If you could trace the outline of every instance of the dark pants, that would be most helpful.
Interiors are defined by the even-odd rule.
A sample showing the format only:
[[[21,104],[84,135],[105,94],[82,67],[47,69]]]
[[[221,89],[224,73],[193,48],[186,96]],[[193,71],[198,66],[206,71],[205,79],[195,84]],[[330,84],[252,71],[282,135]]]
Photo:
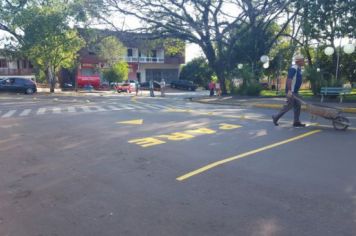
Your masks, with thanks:
[[[294,112],[294,123],[300,122],[299,117],[300,117],[301,105],[300,101],[296,99],[293,97],[289,98],[287,98],[287,102],[279,112],[278,114],[274,116],[277,122],[286,112],[287,112],[293,108]],[[297,95],[292,95],[295,96]]]
[[[214,89],[210,89],[210,96],[213,96],[214,94]]]

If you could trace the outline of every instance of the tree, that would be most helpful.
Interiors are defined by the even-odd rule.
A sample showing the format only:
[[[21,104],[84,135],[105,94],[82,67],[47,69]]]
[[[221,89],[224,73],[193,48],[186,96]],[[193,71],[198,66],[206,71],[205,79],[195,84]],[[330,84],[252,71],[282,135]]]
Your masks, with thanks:
[[[0,1],[0,30],[10,34],[9,42],[6,46],[19,56],[24,56],[30,59],[34,65],[45,73],[52,92],[54,92],[56,80],[56,75],[60,67],[68,68],[74,65],[77,51],[83,46],[83,40],[79,38],[76,31],[68,26],[69,22],[76,23],[80,20],[85,20],[85,13],[82,0],[59,0],[55,1],[47,0],[42,1],[16,0],[7,0],[5,1]]]
[[[78,35],[76,31],[69,28],[66,23],[66,15],[61,12],[55,11],[46,7],[39,8],[35,7],[24,10],[18,20],[24,23],[24,31],[23,42],[21,46],[21,51],[36,65],[43,71],[45,72],[51,92],[54,92],[56,81],[56,76],[60,68],[69,68],[73,66],[79,50],[84,44],[84,42]]]
[[[129,68],[127,63],[123,61],[119,61],[111,66],[110,68],[106,69],[103,70],[104,76],[104,77],[109,83],[114,82],[120,82],[124,81],[128,79],[128,76]]]
[[[180,75],[180,79],[193,81],[195,83],[201,86],[206,87],[209,82],[211,77],[213,73],[209,67],[207,62],[205,58],[195,58],[190,62],[185,65],[182,69]]]
[[[113,11],[121,12],[126,15],[132,16],[146,23],[144,30],[165,37],[177,38],[186,41],[199,45],[207,58],[209,65],[218,77],[223,89],[223,93],[226,93],[225,84],[225,80],[227,73],[231,68],[227,62],[232,58],[232,48],[236,41],[240,39],[241,34],[234,34],[242,25],[247,30],[255,28],[267,28],[270,24],[278,19],[283,23],[280,32],[275,35],[274,39],[268,42],[268,47],[264,49],[267,52],[281,33],[296,14],[292,14],[283,20],[281,17],[288,9],[293,0],[283,1],[262,0],[250,1],[239,0],[233,1],[219,0],[213,1],[209,0],[205,1],[197,0],[173,0],[165,1],[163,5],[162,0],[105,0],[106,7]],[[258,60],[256,55],[255,62]]]
[[[125,56],[126,49],[122,43],[115,37],[114,36],[110,36],[103,39],[102,40],[98,45],[98,51],[97,55],[102,59],[104,60],[111,66],[123,59],[124,54]]]

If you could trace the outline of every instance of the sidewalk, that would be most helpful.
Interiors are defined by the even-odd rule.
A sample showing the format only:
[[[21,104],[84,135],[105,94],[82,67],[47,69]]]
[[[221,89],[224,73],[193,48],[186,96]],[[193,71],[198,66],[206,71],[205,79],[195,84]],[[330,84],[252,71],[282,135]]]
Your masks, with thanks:
[[[281,109],[286,102],[286,97],[258,97],[236,96],[225,96],[219,97],[215,96],[211,97],[207,96],[200,97],[190,98],[191,101],[210,104],[229,105],[236,106],[253,107],[260,108]],[[339,103],[337,98],[336,99],[321,103],[322,105],[334,107],[339,109],[343,112],[350,113],[356,113],[356,101],[354,101]],[[310,99],[304,99],[307,103],[320,104],[320,99],[316,98]],[[305,106],[302,106],[302,109],[305,109]]]

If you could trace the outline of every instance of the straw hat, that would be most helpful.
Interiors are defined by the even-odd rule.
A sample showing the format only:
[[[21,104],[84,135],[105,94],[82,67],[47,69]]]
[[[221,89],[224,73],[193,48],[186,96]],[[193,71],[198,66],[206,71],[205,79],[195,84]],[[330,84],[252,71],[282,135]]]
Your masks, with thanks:
[[[300,54],[299,54],[294,57],[295,59],[295,61],[300,60],[304,60],[304,56]]]

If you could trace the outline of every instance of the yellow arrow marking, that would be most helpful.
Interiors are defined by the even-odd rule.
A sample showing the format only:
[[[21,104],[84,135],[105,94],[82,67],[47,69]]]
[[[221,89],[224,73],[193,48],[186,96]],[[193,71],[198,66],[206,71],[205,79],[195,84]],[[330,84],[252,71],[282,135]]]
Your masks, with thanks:
[[[119,124],[128,124],[137,125],[141,125],[143,124],[143,120],[141,119],[137,119],[139,120],[132,120],[117,122]]]

